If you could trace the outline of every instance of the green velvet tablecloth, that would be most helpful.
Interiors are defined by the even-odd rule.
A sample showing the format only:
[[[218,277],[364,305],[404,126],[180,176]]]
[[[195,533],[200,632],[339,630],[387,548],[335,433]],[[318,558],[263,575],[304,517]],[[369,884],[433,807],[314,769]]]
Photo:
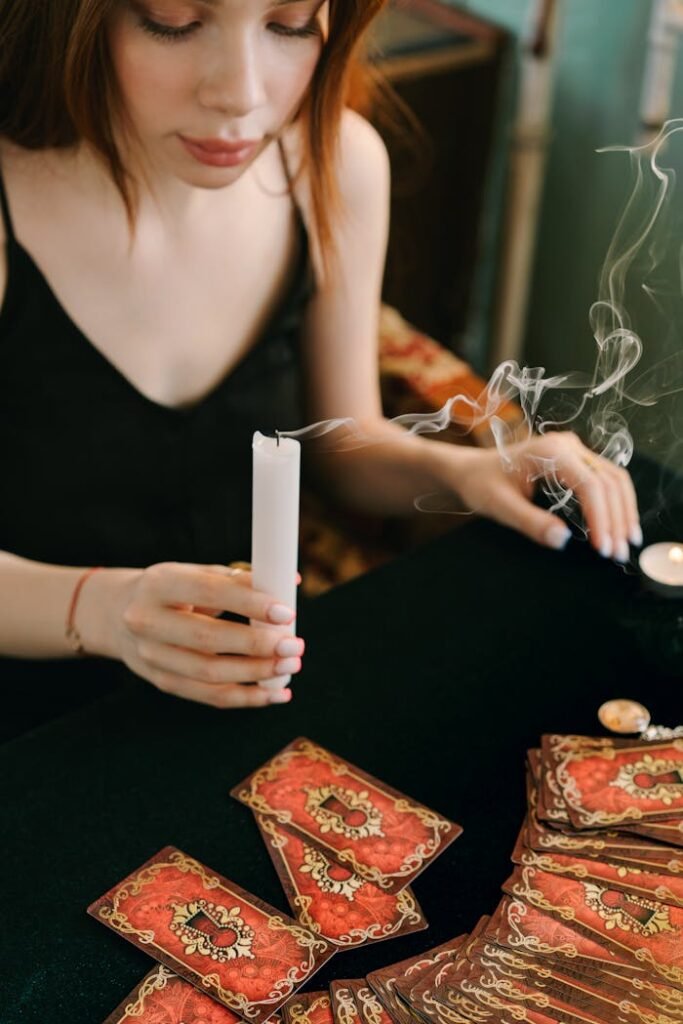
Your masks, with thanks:
[[[505,530],[479,521],[307,606],[300,627],[309,647],[291,706],[260,711],[221,712],[164,696],[131,676],[125,687],[0,747],[2,920],[0,954],[2,1024],[98,1024],[151,967],[148,957],[86,915],[87,905],[166,844],[174,845],[285,911],[286,900],[248,810],[227,796],[231,786],[296,736],[306,735],[464,825],[464,834],[413,885],[431,925],[428,931],[335,956],[309,987],[322,987],[335,977],[354,977],[432,946],[471,927],[480,915],[494,909],[524,811],[524,753],[545,731],[599,733],[595,710],[604,699],[621,695],[642,700],[656,720],[670,725],[683,720],[680,679],[657,668],[658,651],[643,654],[642,633],[672,612],[642,598],[637,576],[597,557],[577,540],[562,555],[544,550]],[[673,534],[674,521],[658,513],[648,519],[651,537]]]

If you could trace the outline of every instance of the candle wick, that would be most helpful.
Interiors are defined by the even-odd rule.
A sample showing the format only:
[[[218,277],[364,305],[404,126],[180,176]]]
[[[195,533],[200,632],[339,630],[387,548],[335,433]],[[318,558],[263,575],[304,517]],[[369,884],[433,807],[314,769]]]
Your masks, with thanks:
[[[276,432],[275,430],[277,446],[279,447],[280,443],[280,433],[277,429]]]

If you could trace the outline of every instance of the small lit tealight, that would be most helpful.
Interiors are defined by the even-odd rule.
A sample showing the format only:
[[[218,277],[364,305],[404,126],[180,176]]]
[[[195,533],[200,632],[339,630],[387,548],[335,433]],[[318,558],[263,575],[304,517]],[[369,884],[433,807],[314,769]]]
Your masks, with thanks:
[[[647,588],[663,597],[676,598],[683,597],[683,544],[671,542],[661,542],[647,547],[640,553],[639,562],[644,584]]]

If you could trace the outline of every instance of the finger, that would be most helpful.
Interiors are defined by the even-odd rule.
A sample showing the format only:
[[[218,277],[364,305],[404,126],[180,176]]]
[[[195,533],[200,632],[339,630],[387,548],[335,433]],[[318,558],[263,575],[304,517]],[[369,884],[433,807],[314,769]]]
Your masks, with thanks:
[[[261,687],[232,684],[220,687],[211,686],[167,671],[158,671],[147,674],[146,679],[162,691],[170,695],[222,709],[235,708],[256,708],[285,703],[291,700],[291,691],[286,689],[282,691],[269,691]]]
[[[301,669],[301,659],[297,657],[278,659],[270,658],[266,659],[248,658],[229,655],[205,655],[181,648],[146,640],[138,645],[137,654],[146,665],[155,670],[165,671],[206,684],[217,686],[236,683],[253,682],[283,676],[296,675]]]
[[[236,572],[226,568],[191,565],[180,563],[162,563],[151,567],[143,574],[142,583],[143,589],[160,603],[216,608],[256,620],[281,625],[291,624],[296,616],[293,610],[276,601],[269,595],[253,589],[251,572]]]
[[[207,654],[227,654],[244,655],[254,658],[264,658],[302,656],[305,648],[305,641],[276,629],[220,620],[192,612],[179,611],[169,608],[156,608],[153,613],[131,627],[131,631],[141,637]]]
[[[642,546],[643,539],[636,491],[631,477],[627,470],[609,463],[610,471],[621,496],[624,517],[626,524],[626,538],[635,546]]]
[[[495,519],[505,525],[517,530],[538,543],[556,550],[564,549],[571,537],[571,532],[563,521],[558,517],[537,507],[526,497],[511,485],[498,491],[495,510],[491,514]]]
[[[603,557],[610,558],[614,552],[611,510],[602,474],[595,469],[587,465],[583,459],[578,459],[573,468],[574,490],[582,508],[590,543]]]
[[[629,527],[618,472],[614,466],[605,459],[600,459],[598,472],[603,482],[606,501],[611,521],[611,533],[613,544],[613,558],[622,564],[627,562],[630,556],[628,541]]]

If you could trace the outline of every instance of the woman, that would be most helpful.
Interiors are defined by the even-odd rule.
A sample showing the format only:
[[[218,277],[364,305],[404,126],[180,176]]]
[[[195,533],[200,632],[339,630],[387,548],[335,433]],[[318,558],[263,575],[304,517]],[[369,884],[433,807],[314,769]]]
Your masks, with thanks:
[[[327,459],[326,469],[340,498],[385,515],[409,510],[416,495],[439,490],[550,547],[562,548],[570,535],[561,520],[531,503],[533,459],[552,458],[560,480],[577,491],[595,549],[624,561],[640,534],[635,498],[628,474],[590,453],[569,433],[536,438],[518,452],[516,473],[506,472],[495,452],[459,448],[409,436],[382,418],[377,379],[376,334],[388,218],[389,172],[386,150],[370,125],[344,105],[356,73],[354,54],[361,33],[383,0],[52,0],[48,6],[5,0],[0,18],[0,115],[3,230],[0,267],[0,440],[5,483],[0,518],[0,654],[21,659],[64,658],[78,649],[117,660],[164,691],[220,707],[259,706],[290,699],[290,691],[273,692],[243,683],[300,670],[304,641],[281,633],[294,614],[223,566],[247,552],[251,431],[288,428],[337,416],[354,418],[374,443]],[[222,611],[257,620],[268,628],[217,619]]]

